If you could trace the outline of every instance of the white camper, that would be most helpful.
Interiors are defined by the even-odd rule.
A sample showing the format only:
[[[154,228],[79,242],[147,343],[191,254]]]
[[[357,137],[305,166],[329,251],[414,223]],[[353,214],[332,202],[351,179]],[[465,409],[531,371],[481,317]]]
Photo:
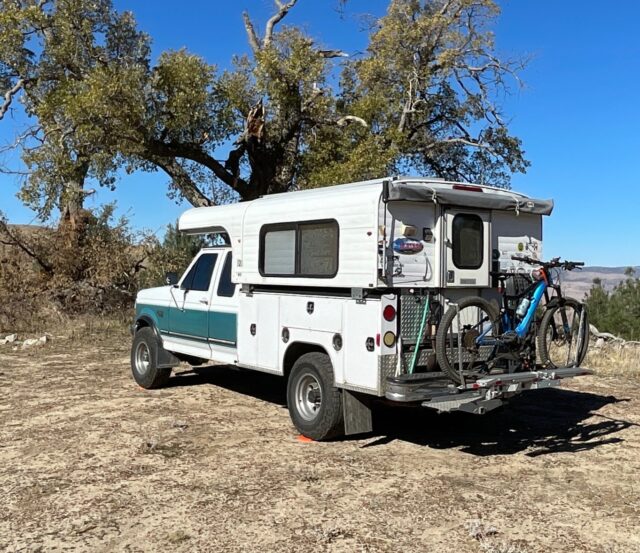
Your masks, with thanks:
[[[202,249],[178,281],[137,294],[132,361],[133,377],[145,388],[165,384],[173,367],[181,361],[196,363],[209,360],[286,377],[288,405],[295,427],[313,439],[324,439],[342,432],[357,433],[371,430],[371,399],[382,398],[399,402],[415,402],[444,411],[458,409],[481,414],[522,390],[558,384],[560,378],[580,374],[579,363],[550,370],[507,363],[508,369],[470,376],[455,382],[441,372],[435,350],[436,331],[443,314],[470,295],[498,307],[497,276],[501,273],[527,274],[531,269],[521,259],[542,259],[542,217],[551,213],[554,204],[498,188],[422,178],[391,178],[273,195],[238,204],[190,209],[180,217],[179,230],[193,234],[218,234],[226,245]]]

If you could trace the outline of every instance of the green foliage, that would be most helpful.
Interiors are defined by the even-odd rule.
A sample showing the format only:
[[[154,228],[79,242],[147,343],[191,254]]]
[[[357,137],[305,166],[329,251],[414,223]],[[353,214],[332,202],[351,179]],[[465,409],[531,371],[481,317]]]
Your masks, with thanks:
[[[640,341],[640,278],[635,276],[635,271],[629,267],[625,272],[627,278],[615,287],[611,292],[607,292],[599,279],[595,279],[586,300],[591,321],[600,331],[605,331],[629,340]]]
[[[372,32],[366,55],[337,65],[342,53],[323,49],[302,29],[279,24],[296,2],[277,2],[261,37],[246,13],[245,22],[252,54],[235,58],[232,69],[222,72],[200,57],[185,50],[163,52],[152,64],[149,37],[138,30],[132,13],[115,11],[111,0],[0,0],[0,85],[3,91],[20,84],[23,105],[35,124],[18,140],[29,174],[19,196],[45,220],[57,209],[74,214],[83,206],[87,181],[114,188],[118,169],[163,171],[171,178],[169,192],[197,206],[272,193],[407,172],[508,186],[511,173],[527,169],[520,140],[510,134],[498,105],[521,63],[500,60],[495,53],[491,24],[499,10],[492,0],[390,0],[389,10]],[[226,162],[220,161],[219,149],[231,143],[235,144]]]
[[[141,278],[141,287],[145,288],[164,285],[166,272],[175,272],[181,275],[195,256],[206,244],[206,240],[201,236],[192,236],[179,232],[177,225],[169,224],[162,242],[154,241],[150,249],[148,258],[145,263],[146,269]]]
[[[509,135],[498,101],[501,94],[508,90],[508,80],[517,81],[515,71],[522,64],[498,59],[494,51],[494,39],[489,26],[500,10],[492,0],[423,1],[415,0],[392,0],[387,14],[371,37],[367,56],[351,63],[347,67],[342,89],[343,109],[352,112],[368,121],[383,153],[391,149],[388,172],[400,172],[409,168],[419,173],[452,179],[508,186],[511,172],[524,172],[529,164],[524,158],[520,140]]]

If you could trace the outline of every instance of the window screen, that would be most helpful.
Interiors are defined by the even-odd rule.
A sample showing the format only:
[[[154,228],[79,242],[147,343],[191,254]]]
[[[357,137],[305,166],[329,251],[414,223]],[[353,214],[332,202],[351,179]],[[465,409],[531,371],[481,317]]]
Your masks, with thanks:
[[[301,224],[299,229],[300,251],[300,275],[332,276],[337,272],[338,254],[338,225],[334,222],[320,223]]]
[[[233,254],[229,253],[226,258],[225,262],[220,278],[217,291],[217,295],[221,297],[231,297],[234,295],[236,286],[231,280],[232,259],[232,255]]]
[[[474,270],[480,268],[483,263],[484,239],[484,232],[482,219],[479,216],[470,214],[458,214],[453,218],[452,238],[453,258],[453,262],[458,269],[469,269]]]
[[[263,275],[272,276],[304,276],[322,278],[334,277],[338,269],[339,229],[337,221],[310,221],[280,225],[268,225],[261,230],[262,239],[260,257],[260,270]]]
[[[203,254],[198,259],[187,275],[183,280],[181,287],[184,289],[196,291],[208,291],[211,279],[211,278],[218,254]]]

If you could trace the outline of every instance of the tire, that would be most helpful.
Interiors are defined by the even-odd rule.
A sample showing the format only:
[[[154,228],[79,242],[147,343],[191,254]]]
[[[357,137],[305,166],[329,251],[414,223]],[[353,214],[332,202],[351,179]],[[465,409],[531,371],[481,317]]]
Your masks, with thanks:
[[[302,355],[295,363],[288,378],[287,389],[287,402],[291,420],[298,431],[305,436],[317,441],[325,440],[342,435],[344,431],[342,404],[342,393],[334,384],[334,375],[330,359],[325,353],[312,352]]]
[[[171,374],[172,368],[157,368],[158,348],[161,347],[153,330],[149,327],[144,327],[137,331],[134,337],[131,352],[131,367],[133,376],[136,382],[142,387],[146,389],[154,389],[162,387],[166,385]]]
[[[462,331],[462,346],[463,360],[465,357],[469,360],[463,363],[463,370],[465,374],[472,373],[488,360],[492,347],[479,348],[475,342],[475,338],[488,329],[490,335],[497,337],[499,332],[499,312],[495,305],[479,297],[467,297],[460,300],[457,305],[461,315],[463,326],[471,326]],[[436,355],[439,366],[445,375],[458,384],[462,383],[458,362],[457,333],[454,324],[457,320],[458,311],[453,305],[447,311],[441,320],[436,335]],[[467,314],[474,314],[481,322],[475,325],[464,325]]]
[[[545,311],[538,330],[537,339],[537,350],[541,364],[546,368],[566,368],[581,365],[587,353],[590,335],[589,329],[588,314],[584,304],[572,298],[564,298],[564,304],[554,305]],[[579,337],[577,336],[580,318],[583,308],[585,312],[585,319],[583,329],[584,334],[581,339],[581,350],[576,354],[574,348],[578,346]],[[571,324],[569,341],[567,341],[564,329],[558,330],[558,326],[563,320],[561,310],[565,310],[567,321]],[[565,363],[561,362],[560,356],[566,355]],[[555,329],[551,322],[555,320]],[[553,347],[554,353],[551,353]]]

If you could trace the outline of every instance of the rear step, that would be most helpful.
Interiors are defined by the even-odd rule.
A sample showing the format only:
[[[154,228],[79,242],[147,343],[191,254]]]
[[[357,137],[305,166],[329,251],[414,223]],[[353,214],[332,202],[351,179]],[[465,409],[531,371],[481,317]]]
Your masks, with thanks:
[[[519,373],[490,375],[464,385],[457,386],[441,373],[418,373],[402,375],[387,378],[387,390],[385,395],[388,400],[399,402],[421,402],[422,406],[435,409],[439,412],[462,411],[477,414],[483,414],[500,406],[505,399],[526,390],[546,388],[559,386],[562,379],[583,375],[592,373],[588,370],[577,366],[577,368],[547,369]]]

